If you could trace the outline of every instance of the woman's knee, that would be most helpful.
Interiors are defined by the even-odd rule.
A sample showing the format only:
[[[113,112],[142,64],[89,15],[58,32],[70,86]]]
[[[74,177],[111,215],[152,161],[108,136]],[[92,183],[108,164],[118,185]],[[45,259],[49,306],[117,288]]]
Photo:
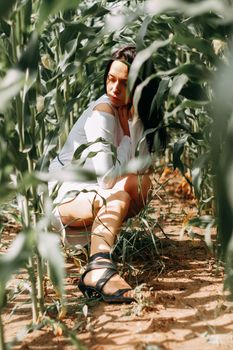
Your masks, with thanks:
[[[149,175],[147,174],[143,176],[142,187],[146,195],[148,195],[148,193],[151,189],[152,187],[152,183]]]
[[[148,174],[144,175],[139,175],[131,174],[133,175],[129,175],[125,184],[125,190],[131,195],[132,199],[141,199],[145,200],[146,199],[151,188],[151,182],[150,177]]]
[[[111,193],[107,199],[107,200],[111,201],[112,200],[116,200],[123,203],[127,203],[130,202],[131,198],[129,193],[126,191],[125,190],[113,189],[111,192]]]

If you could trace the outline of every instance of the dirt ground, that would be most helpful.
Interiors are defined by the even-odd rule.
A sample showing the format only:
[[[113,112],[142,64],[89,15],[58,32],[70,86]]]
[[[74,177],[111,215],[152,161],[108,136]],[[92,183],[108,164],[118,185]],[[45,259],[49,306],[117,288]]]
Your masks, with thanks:
[[[31,313],[29,291],[30,287],[27,281],[27,276],[23,273],[14,277],[8,287],[9,289],[18,288],[5,310],[3,318],[5,329],[6,340],[10,341],[17,336],[22,339],[13,349],[48,350],[60,349],[71,350],[77,349],[79,345],[73,345],[70,340],[73,333],[80,342],[80,349],[101,350],[165,350],[211,350],[222,350],[233,349],[233,303],[229,301],[223,289],[223,267],[216,260],[205,242],[205,230],[200,228],[189,228],[185,226],[190,218],[196,215],[196,204],[189,192],[188,186],[176,174],[167,172],[163,174],[163,179],[158,180],[152,205],[152,213],[163,229],[164,233],[156,226],[154,230],[157,241],[159,254],[156,260],[150,261],[148,250],[143,261],[135,260],[135,273],[131,275],[130,282],[135,288],[138,302],[128,305],[109,305],[102,302],[86,302],[77,288],[78,275],[82,270],[77,259],[67,259],[67,277],[65,281],[67,296],[67,313],[61,323],[55,319],[45,316],[48,325],[29,333],[25,331],[25,326],[29,324],[31,319]],[[10,222],[6,225],[3,235],[4,243],[11,241],[18,229],[16,224]],[[56,302],[56,297],[48,284],[47,295],[47,301],[52,305],[48,313],[52,318]],[[215,245],[215,234],[213,229],[211,233],[213,245]],[[156,248],[151,246],[150,253]]]

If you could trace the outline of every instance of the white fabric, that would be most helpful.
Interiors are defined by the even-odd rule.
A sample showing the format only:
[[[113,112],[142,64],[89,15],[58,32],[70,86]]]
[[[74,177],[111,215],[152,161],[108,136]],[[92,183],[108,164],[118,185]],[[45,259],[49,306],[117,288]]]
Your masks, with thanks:
[[[91,188],[93,185],[97,185],[104,189],[109,189],[113,187],[116,182],[118,177],[122,175],[122,170],[129,160],[134,157],[137,145],[143,136],[143,126],[139,119],[129,121],[130,137],[124,134],[119,121],[117,111],[111,103],[107,95],[104,95],[96,101],[92,103],[83,113],[74,125],[69,134],[67,139],[58,156],[53,159],[50,164],[49,169],[50,174],[57,174],[61,169],[69,166],[72,162],[74,154],[78,147],[89,142],[94,142],[100,137],[104,139],[107,143],[97,142],[92,144],[82,152],[81,159],[84,161],[83,168],[96,173],[96,182],[90,182],[79,181],[71,182],[65,181],[60,187],[55,202],[57,204],[64,200],[68,191],[73,191]],[[115,115],[107,113],[93,110],[99,103],[105,103],[110,104]],[[140,145],[140,149],[139,156],[149,155],[145,139]],[[49,183],[50,195],[57,182],[55,179]],[[111,144],[115,147],[117,159],[114,159],[114,155],[111,148]],[[89,158],[87,157],[90,152],[99,152],[93,157]]]

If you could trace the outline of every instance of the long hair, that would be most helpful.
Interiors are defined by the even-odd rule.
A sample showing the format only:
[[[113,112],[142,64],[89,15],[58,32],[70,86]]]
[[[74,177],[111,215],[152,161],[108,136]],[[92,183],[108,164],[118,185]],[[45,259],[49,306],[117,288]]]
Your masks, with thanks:
[[[157,106],[155,102],[156,94],[157,93],[160,81],[158,78],[155,78],[150,80],[150,81],[142,90],[139,102],[137,108],[139,117],[142,122],[145,131],[151,129],[151,132],[147,134],[146,138],[148,146],[149,152],[157,151],[160,149],[165,149],[167,142],[167,135],[166,130],[164,125],[163,114],[164,116],[163,110],[161,106]],[[153,131],[153,129],[157,129]]]

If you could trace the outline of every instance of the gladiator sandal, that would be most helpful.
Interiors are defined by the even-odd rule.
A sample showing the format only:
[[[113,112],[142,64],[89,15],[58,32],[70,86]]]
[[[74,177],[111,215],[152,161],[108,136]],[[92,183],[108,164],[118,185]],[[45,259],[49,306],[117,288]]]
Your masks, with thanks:
[[[117,290],[114,294],[107,294],[103,292],[103,288],[106,283],[110,280],[112,276],[118,274],[115,264],[111,261],[111,257],[110,253],[99,252],[90,257],[88,264],[85,271],[81,277],[80,282],[79,280],[78,286],[83,295],[88,298],[94,298],[102,300],[109,303],[130,303],[137,300],[132,297],[127,297],[123,296],[124,293],[133,289],[127,288]],[[88,285],[84,283],[84,279],[87,273],[96,269],[106,269],[101,277],[98,281],[95,287]],[[109,262],[100,260],[97,260],[98,258],[109,259]]]

